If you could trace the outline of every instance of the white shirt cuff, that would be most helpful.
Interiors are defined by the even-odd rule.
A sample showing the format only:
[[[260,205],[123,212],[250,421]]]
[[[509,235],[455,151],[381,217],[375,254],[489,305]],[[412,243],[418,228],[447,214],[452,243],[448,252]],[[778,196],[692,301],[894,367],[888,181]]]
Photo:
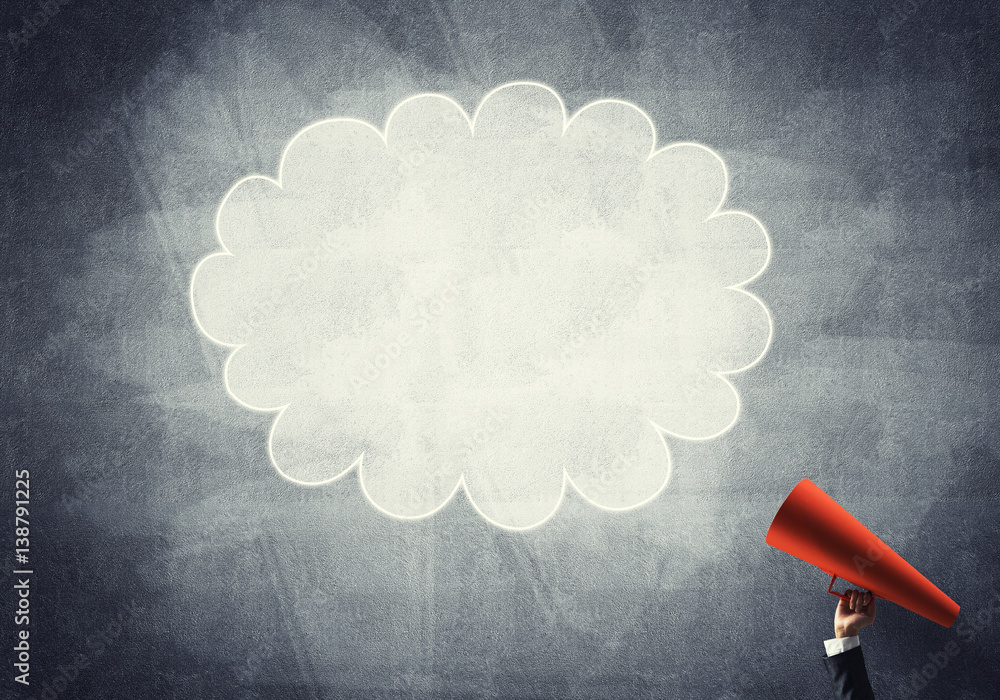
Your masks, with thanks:
[[[850,636],[852,637],[837,638],[824,640],[826,651],[828,657],[845,652],[860,645],[860,641],[858,636]]]

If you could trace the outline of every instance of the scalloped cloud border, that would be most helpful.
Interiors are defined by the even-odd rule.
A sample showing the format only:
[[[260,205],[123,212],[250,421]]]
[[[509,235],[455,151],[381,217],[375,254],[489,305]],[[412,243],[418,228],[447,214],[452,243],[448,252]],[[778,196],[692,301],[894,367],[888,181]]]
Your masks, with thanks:
[[[441,93],[420,93],[401,101],[390,113],[382,130],[363,120],[345,117],[320,120],[303,128],[286,144],[280,159],[277,178],[257,174],[244,177],[231,186],[224,196],[217,209],[214,223],[216,238],[222,250],[208,255],[201,259],[193,271],[189,288],[189,300],[192,316],[201,333],[220,346],[233,348],[226,361],[223,374],[226,391],[237,404],[253,411],[277,414],[268,433],[267,448],[271,464],[284,479],[301,486],[318,487],[337,481],[357,467],[361,491],[370,504],[385,515],[398,520],[418,520],[430,517],[446,507],[461,489],[469,502],[482,518],[496,527],[512,531],[524,531],[538,527],[552,518],[562,505],[569,485],[588,503],[601,510],[612,512],[628,511],[644,506],[659,496],[668,484],[673,468],[673,460],[664,435],[690,441],[707,441],[726,434],[738,421],[743,409],[739,394],[727,377],[750,369],[759,363],[769,351],[774,335],[774,322],[769,310],[762,300],[744,288],[762,275],[769,265],[772,255],[772,243],[765,227],[754,215],[738,210],[721,211],[729,190],[729,173],[724,161],[714,150],[697,142],[675,142],[656,149],[657,135],[655,124],[647,113],[635,104],[619,99],[603,99],[589,102],[568,118],[564,101],[558,93],[547,85],[532,81],[516,81],[503,84],[488,92],[480,101],[471,118],[458,102]],[[733,420],[721,430],[709,436],[693,437],[670,431],[647,419],[657,432],[664,447],[668,463],[664,480],[651,496],[638,503],[620,508],[613,508],[599,504],[587,497],[565,470],[559,496],[551,511],[537,523],[520,527],[509,526],[489,518],[476,503],[466,484],[464,474],[460,475],[454,488],[439,506],[424,514],[413,516],[402,516],[386,510],[375,502],[365,486],[363,466],[364,452],[347,468],[331,478],[314,482],[297,480],[284,473],[275,459],[272,448],[274,431],[284,412],[290,404],[274,407],[254,406],[243,401],[230,389],[228,377],[229,365],[235,355],[245,344],[226,343],[211,336],[199,321],[194,301],[194,287],[199,269],[210,259],[219,256],[233,256],[221,238],[219,223],[221,213],[230,196],[245,182],[257,179],[265,180],[282,189],[282,173],[286,157],[296,140],[312,129],[329,123],[346,122],[360,124],[374,131],[388,148],[387,135],[394,115],[404,105],[412,100],[429,97],[441,98],[453,104],[467,121],[471,134],[475,134],[475,124],[481,108],[496,92],[519,85],[527,85],[545,89],[557,99],[563,116],[562,136],[566,133],[573,121],[588,109],[604,103],[622,104],[638,111],[648,121],[653,137],[647,161],[668,150],[683,146],[701,148],[717,159],[724,172],[724,188],[718,204],[705,221],[726,214],[741,214],[753,220],[763,232],[767,246],[766,259],[760,269],[748,279],[726,288],[746,295],[758,304],[764,312],[768,323],[768,336],[763,350],[752,362],[736,370],[708,371],[727,385],[737,401]]]

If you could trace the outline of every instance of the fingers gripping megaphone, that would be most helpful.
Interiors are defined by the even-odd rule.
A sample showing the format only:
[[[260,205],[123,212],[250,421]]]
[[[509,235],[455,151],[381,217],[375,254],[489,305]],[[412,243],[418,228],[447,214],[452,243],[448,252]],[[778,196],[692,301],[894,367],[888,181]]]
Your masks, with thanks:
[[[766,535],[766,543],[818,567],[832,577],[827,591],[848,601],[846,596],[833,590],[833,585],[838,577],[872,592],[876,597],[889,600],[948,628],[957,618],[960,607],[809,479],[803,479],[792,491],[780,507]]]

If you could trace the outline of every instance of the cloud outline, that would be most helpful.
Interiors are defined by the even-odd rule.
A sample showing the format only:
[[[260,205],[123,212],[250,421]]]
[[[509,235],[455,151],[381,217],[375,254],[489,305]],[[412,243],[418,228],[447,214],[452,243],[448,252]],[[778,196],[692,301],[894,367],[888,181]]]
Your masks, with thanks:
[[[282,478],[299,486],[318,487],[339,481],[357,467],[359,484],[366,500],[380,512],[397,520],[410,521],[428,518],[445,508],[460,490],[464,490],[467,499],[479,516],[496,527],[511,531],[524,531],[538,527],[550,520],[561,507],[569,485],[590,505],[604,511],[625,512],[644,506],[659,496],[667,486],[673,471],[673,459],[665,435],[697,443],[712,440],[728,432],[739,420],[742,410],[740,395],[728,377],[748,370],[757,365],[768,353],[774,337],[774,321],[764,301],[744,288],[763,274],[769,266],[774,250],[766,227],[752,214],[739,210],[721,210],[729,192],[729,171],[722,157],[708,146],[692,141],[671,142],[657,149],[656,125],[643,108],[625,100],[606,98],[588,102],[569,117],[562,97],[549,86],[533,81],[513,81],[498,86],[485,94],[470,117],[462,105],[444,93],[420,93],[402,100],[390,112],[381,131],[370,122],[350,117],[338,117],[319,120],[300,129],[286,144],[281,155],[276,178],[261,174],[253,174],[241,178],[228,189],[217,208],[214,223],[216,239],[221,249],[204,256],[195,266],[189,286],[189,302],[192,316],[200,332],[215,344],[232,349],[224,364],[223,381],[226,390],[236,403],[251,411],[275,414],[267,437],[267,452],[272,465]],[[619,104],[638,112],[648,123],[652,137],[647,162],[664,152],[681,147],[694,147],[704,150],[717,160],[722,169],[724,186],[716,206],[702,223],[724,215],[739,215],[749,217],[763,234],[766,245],[765,261],[749,279],[723,288],[747,296],[761,307],[767,320],[768,332],[763,349],[755,359],[739,369],[707,371],[727,385],[735,398],[736,406],[732,420],[722,429],[708,436],[687,436],[664,428],[650,419],[646,419],[657,433],[666,454],[667,466],[663,480],[651,495],[639,502],[621,507],[606,506],[591,499],[574,481],[565,468],[559,495],[552,510],[538,521],[526,526],[513,526],[493,520],[477,505],[462,472],[453,488],[440,504],[427,512],[414,515],[402,515],[386,510],[373,499],[364,483],[364,451],[347,467],[331,477],[315,481],[305,481],[289,476],[278,464],[273,452],[273,439],[275,430],[285,412],[292,404],[270,407],[255,406],[240,399],[232,390],[229,383],[229,368],[233,359],[247,343],[230,343],[217,339],[206,330],[198,317],[195,301],[195,284],[199,271],[208,260],[221,256],[235,257],[221,237],[220,219],[226,204],[235,191],[249,181],[263,180],[281,189],[286,158],[297,140],[312,130],[331,123],[344,122],[362,125],[377,134],[388,150],[389,129],[394,115],[406,104],[414,100],[431,97],[442,99],[452,104],[466,120],[471,136],[475,136],[475,124],[482,108],[492,96],[501,91],[515,86],[531,86],[547,90],[558,101],[563,121],[560,137],[564,137],[573,122],[589,109],[602,104]]]

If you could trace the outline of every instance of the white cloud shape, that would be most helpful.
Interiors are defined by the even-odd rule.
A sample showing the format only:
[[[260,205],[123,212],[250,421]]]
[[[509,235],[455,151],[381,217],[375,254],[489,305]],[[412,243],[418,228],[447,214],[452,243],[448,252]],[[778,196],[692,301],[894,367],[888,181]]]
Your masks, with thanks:
[[[442,508],[461,486],[482,516],[502,527],[520,529],[538,525],[554,513],[569,485],[598,507],[621,510],[647,503],[665,487],[672,465],[664,434],[690,439],[716,438],[737,422],[739,395],[725,377],[756,364],[769,347],[773,325],[765,304],[741,287],[760,275],[770,258],[770,243],[762,224],[748,213],[720,211],[729,181],[723,160],[708,147],[679,142],[657,149],[654,125],[640,108],[620,100],[597,100],[568,118],[560,96],[538,83],[511,83],[490,91],[470,118],[456,102],[438,93],[413,96],[392,110],[383,132],[363,121],[344,118],[313,123],[293,137],[282,157],[277,180],[255,175],[235,184],[220,204],[215,225],[223,250],[201,260],[191,280],[191,304],[198,326],[214,341],[234,348],[224,368],[228,392],[248,408],[277,412],[268,441],[273,464],[285,478],[306,486],[329,483],[357,467],[363,492],[378,509],[400,518],[422,518]]]

